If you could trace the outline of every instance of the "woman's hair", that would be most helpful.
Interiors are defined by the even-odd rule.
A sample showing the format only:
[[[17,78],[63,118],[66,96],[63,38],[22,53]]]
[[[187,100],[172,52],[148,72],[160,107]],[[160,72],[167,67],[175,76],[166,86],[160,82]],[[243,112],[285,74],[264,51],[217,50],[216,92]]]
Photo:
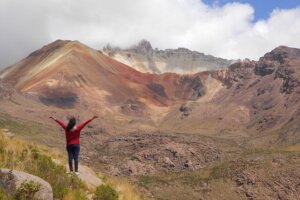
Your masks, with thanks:
[[[76,124],[76,120],[75,117],[71,117],[69,120],[67,127],[67,129],[69,132],[72,128],[73,130],[73,128]]]

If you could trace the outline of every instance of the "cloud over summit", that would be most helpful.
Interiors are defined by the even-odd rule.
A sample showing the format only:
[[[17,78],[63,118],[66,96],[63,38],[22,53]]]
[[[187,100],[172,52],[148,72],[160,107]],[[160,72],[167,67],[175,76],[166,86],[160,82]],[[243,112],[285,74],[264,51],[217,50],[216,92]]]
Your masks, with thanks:
[[[254,21],[254,9],[250,4],[230,3],[223,6],[214,5],[210,6],[198,0],[112,0],[108,1],[100,0],[49,0],[45,1],[33,0],[22,1],[18,0],[1,0],[0,5],[0,23],[1,27],[0,38],[0,66],[5,66],[14,63],[34,50],[45,44],[57,39],[66,39],[77,40],[99,49],[107,43],[123,47],[127,47],[135,44],[142,39],[148,39],[153,46],[161,49],[183,47],[220,57],[229,58],[246,58],[257,59],[266,52],[280,45],[285,45],[300,48],[300,7],[286,10],[275,9],[266,20]]]

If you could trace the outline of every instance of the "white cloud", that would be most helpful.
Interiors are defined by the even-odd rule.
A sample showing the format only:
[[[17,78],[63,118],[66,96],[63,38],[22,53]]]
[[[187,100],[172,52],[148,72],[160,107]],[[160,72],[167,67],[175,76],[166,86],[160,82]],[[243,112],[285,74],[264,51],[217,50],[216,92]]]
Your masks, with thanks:
[[[14,63],[29,53],[45,44],[57,39],[69,39],[81,41],[95,48],[100,48],[108,42],[114,45],[125,47],[135,44],[142,39],[148,39],[153,46],[161,49],[170,48],[184,47],[221,57],[230,58],[246,58],[257,59],[265,53],[280,45],[286,45],[300,48],[300,7],[288,10],[274,10],[268,19],[254,22],[254,9],[250,4],[232,3],[221,6],[215,5],[209,6],[198,0],[112,0],[108,1],[102,0],[50,0],[46,1],[34,0],[0,0],[0,24],[1,28],[0,37],[0,66]]]

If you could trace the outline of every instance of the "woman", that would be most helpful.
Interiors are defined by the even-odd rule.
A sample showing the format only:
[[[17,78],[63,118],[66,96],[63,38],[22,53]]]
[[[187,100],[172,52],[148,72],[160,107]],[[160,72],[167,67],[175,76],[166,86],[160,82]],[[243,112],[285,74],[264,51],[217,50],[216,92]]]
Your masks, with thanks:
[[[98,116],[94,116],[94,117],[79,125],[76,125],[76,121],[75,117],[71,117],[67,125],[63,122],[62,121],[51,116],[50,118],[57,122],[65,131],[66,139],[66,144],[67,142],[66,148],[68,153],[68,157],[70,173],[74,172],[73,171],[73,158],[75,162],[75,171],[76,175],[79,175],[78,168],[78,158],[80,150],[80,140],[79,142],[80,134],[81,130],[89,123],[93,120],[97,118],[98,118]]]

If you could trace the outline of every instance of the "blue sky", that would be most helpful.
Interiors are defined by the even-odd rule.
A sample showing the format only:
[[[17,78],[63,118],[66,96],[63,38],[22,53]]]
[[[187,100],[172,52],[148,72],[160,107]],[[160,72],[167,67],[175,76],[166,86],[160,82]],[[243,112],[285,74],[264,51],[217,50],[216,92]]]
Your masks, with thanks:
[[[255,12],[255,21],[262,19],[267,19],[270,15],[273,10],[278,8],[281,9],[289,9],[294,8],[298,6],[299,8],[300,4],[300,0],[201,0],[207,4],[212,5],[216,3],[222,6],[223,5],[230,2],[234,2],[247,3],[252,5],[253,8],[254,6]]]

